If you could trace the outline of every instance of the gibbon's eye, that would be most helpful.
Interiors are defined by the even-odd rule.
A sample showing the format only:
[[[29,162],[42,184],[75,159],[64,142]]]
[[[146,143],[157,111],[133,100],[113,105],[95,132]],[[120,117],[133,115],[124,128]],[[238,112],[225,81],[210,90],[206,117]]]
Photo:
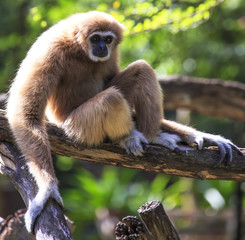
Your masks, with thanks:
[[[105,43],[108,44],[112,43],[113,37],[114,36],[109,35],[105,37],[104,40]]]
[[[100,36],[96,34],[94,35],[90,38],[90,42],[96,44],[94,43],[98,43],[100,40]]]

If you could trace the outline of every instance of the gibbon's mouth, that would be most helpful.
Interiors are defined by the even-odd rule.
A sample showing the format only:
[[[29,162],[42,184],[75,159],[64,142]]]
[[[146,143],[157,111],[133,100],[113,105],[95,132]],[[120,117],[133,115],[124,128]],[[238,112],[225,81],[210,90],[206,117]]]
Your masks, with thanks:
[[[95,57],[102,58],[103,58],[107,57],[108,53],[108,49],[106,48],[102,50],[101,49],[97,50],[99,49],[94,49],[92,53]]]

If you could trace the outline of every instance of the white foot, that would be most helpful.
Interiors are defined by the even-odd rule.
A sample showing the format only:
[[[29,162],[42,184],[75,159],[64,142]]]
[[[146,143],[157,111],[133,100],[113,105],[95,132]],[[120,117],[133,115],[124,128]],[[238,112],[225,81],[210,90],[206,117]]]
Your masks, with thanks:
[[[225,160],[225,165],[229,165],[232,161],[232,150],[236,151],[239,155],[243,155],[239,148],[229,140],[221,136],[217,135],[210,134],[197,131],[197,134],[201,140],[202,139],[209,144],[213,144],[217,145],[220,151],[220,155],[219,159],[216,163],[216,164],[220,164],[221,163]]]
[[[39,190],[36,196],[33,200],[29,202],[28,209],[25,215],[25,224],[28,232],[33,232],[34,224],[36,219],[41,213],[48,199],[51,198],[55,199],[58,203],[59,205],[63,206],[63,202],[59,192],[58,189],[58,187],[56,183],[52,183],[50,184],[45,186],[40,189]]]
[[[160,133],[156,135],[157,136],[153,138],[151,142],[152,144],[156,144],[164,146],[172,150],[178,149],[178,147],[177,143],[181,142],[181,138],[178,135],[166,133]]]

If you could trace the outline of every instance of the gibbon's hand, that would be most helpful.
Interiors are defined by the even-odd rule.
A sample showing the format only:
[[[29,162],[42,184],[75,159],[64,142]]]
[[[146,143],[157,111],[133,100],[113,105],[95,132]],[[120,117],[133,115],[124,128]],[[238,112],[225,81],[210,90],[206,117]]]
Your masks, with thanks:
[[[47,185],[39,190],[35,198],[31,201],[29,201],[28,209],[25,215],[25,224],[28,232],[33,233],[34,233],[35,222],[37,218],[41,213],[48,199],[51,198],[55,199],[59,205],[63,208],[63,202],[59,192],[58,189],[57,183],[52,183],[48,185]]]
[[[122,140],[120,141],[119,145],[123,148],[125,149],[128,154],[132,154],[135,156],[143,156],[144,150],[144,145],[148,144],[148,142],[142,133],[140,132],[135,129],[133,129],[130,134],[130,135],[126,137]]]

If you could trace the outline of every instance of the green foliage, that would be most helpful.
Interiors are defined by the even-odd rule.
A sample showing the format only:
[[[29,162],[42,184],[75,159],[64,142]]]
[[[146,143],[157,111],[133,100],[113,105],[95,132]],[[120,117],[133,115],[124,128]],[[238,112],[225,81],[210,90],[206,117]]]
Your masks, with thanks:
[[[173,177],[171,178],[161,174],[157,175],[152,182],[148,180],[139,172],[128,169],[122,169],[111,167],[105,167],[102,172],[100,178],[97,178],[87,170],[81,168],[72,173],[66,172],[65,174],[67,179],[69,179],[67,185],[62,187],[62,194],[68,215],[76,224],[76,230],[75,235],[79,240],[79,236],[85,236],[90,230],[94,223],[96,217],[95,215],[98,210],[105,208],[118,213],[118,217],[123,215],[125,213],[135,215],[138,208],[147,201],[158,199],[158,200],[162,201],[166,209],[171,209],[182,206],[184,203],[183,197],[190,189],[190,179],[183,179],[183,181],[178,181],[178,178]]]
[[[232,194],[236,183],[227,181],[195,181],[191,179],[184,178],[180,179],[176,177],[171,177],[161,174],[156,175],[152,178],[140,172],[128,169],[109,167],[105,167],[102,171],[100,177],[95,177],[90,171],[77,167],[73,167],[74,171],[70,172],[64,171],[62,179],[67,179],[66,183],[61,184],[61,190],[65,205],[67,215],[75,222],[76,230],[74,234],[75,239],[80,239],[81,235],[85,239],[99,239],[97,231],[95,227],[96,213],[102,209],[107,209],[111,212],[117,213],[117,217],[121,218],[126,215],[135,215],[138,208],[147,201],[156,200],[160,200],[167,211],[174,209],[191,210],[197,206],[208,211],[216,211],[234,204],[234,198]],[[178,229],[188,225],[188,221],[182,220],[177,223]],[[64,158],[63,161],[71,161],[68,159]],[[72,164],[77,163],[73,161]],[[93,233],[91,236],[91,230]]]
[[[126,27],[126,35],[132,35],[137,34],[143,32],[156,30],[161,29],[166,25],[171,32],[175,33],[181,30],[186,30],[192,27],[196,27],[203,22],[210,18],[210,11],[220,2],[213,0],[207,0],[202,3],[197,2],[194,4],[188,4],[180,2],[171,3],[173,1],[158,1],[140,2],[136,3],[133,7],[129,7],[118,18],[124,19],[124,23]],[[119,14],[115,14],[116,17]]]

